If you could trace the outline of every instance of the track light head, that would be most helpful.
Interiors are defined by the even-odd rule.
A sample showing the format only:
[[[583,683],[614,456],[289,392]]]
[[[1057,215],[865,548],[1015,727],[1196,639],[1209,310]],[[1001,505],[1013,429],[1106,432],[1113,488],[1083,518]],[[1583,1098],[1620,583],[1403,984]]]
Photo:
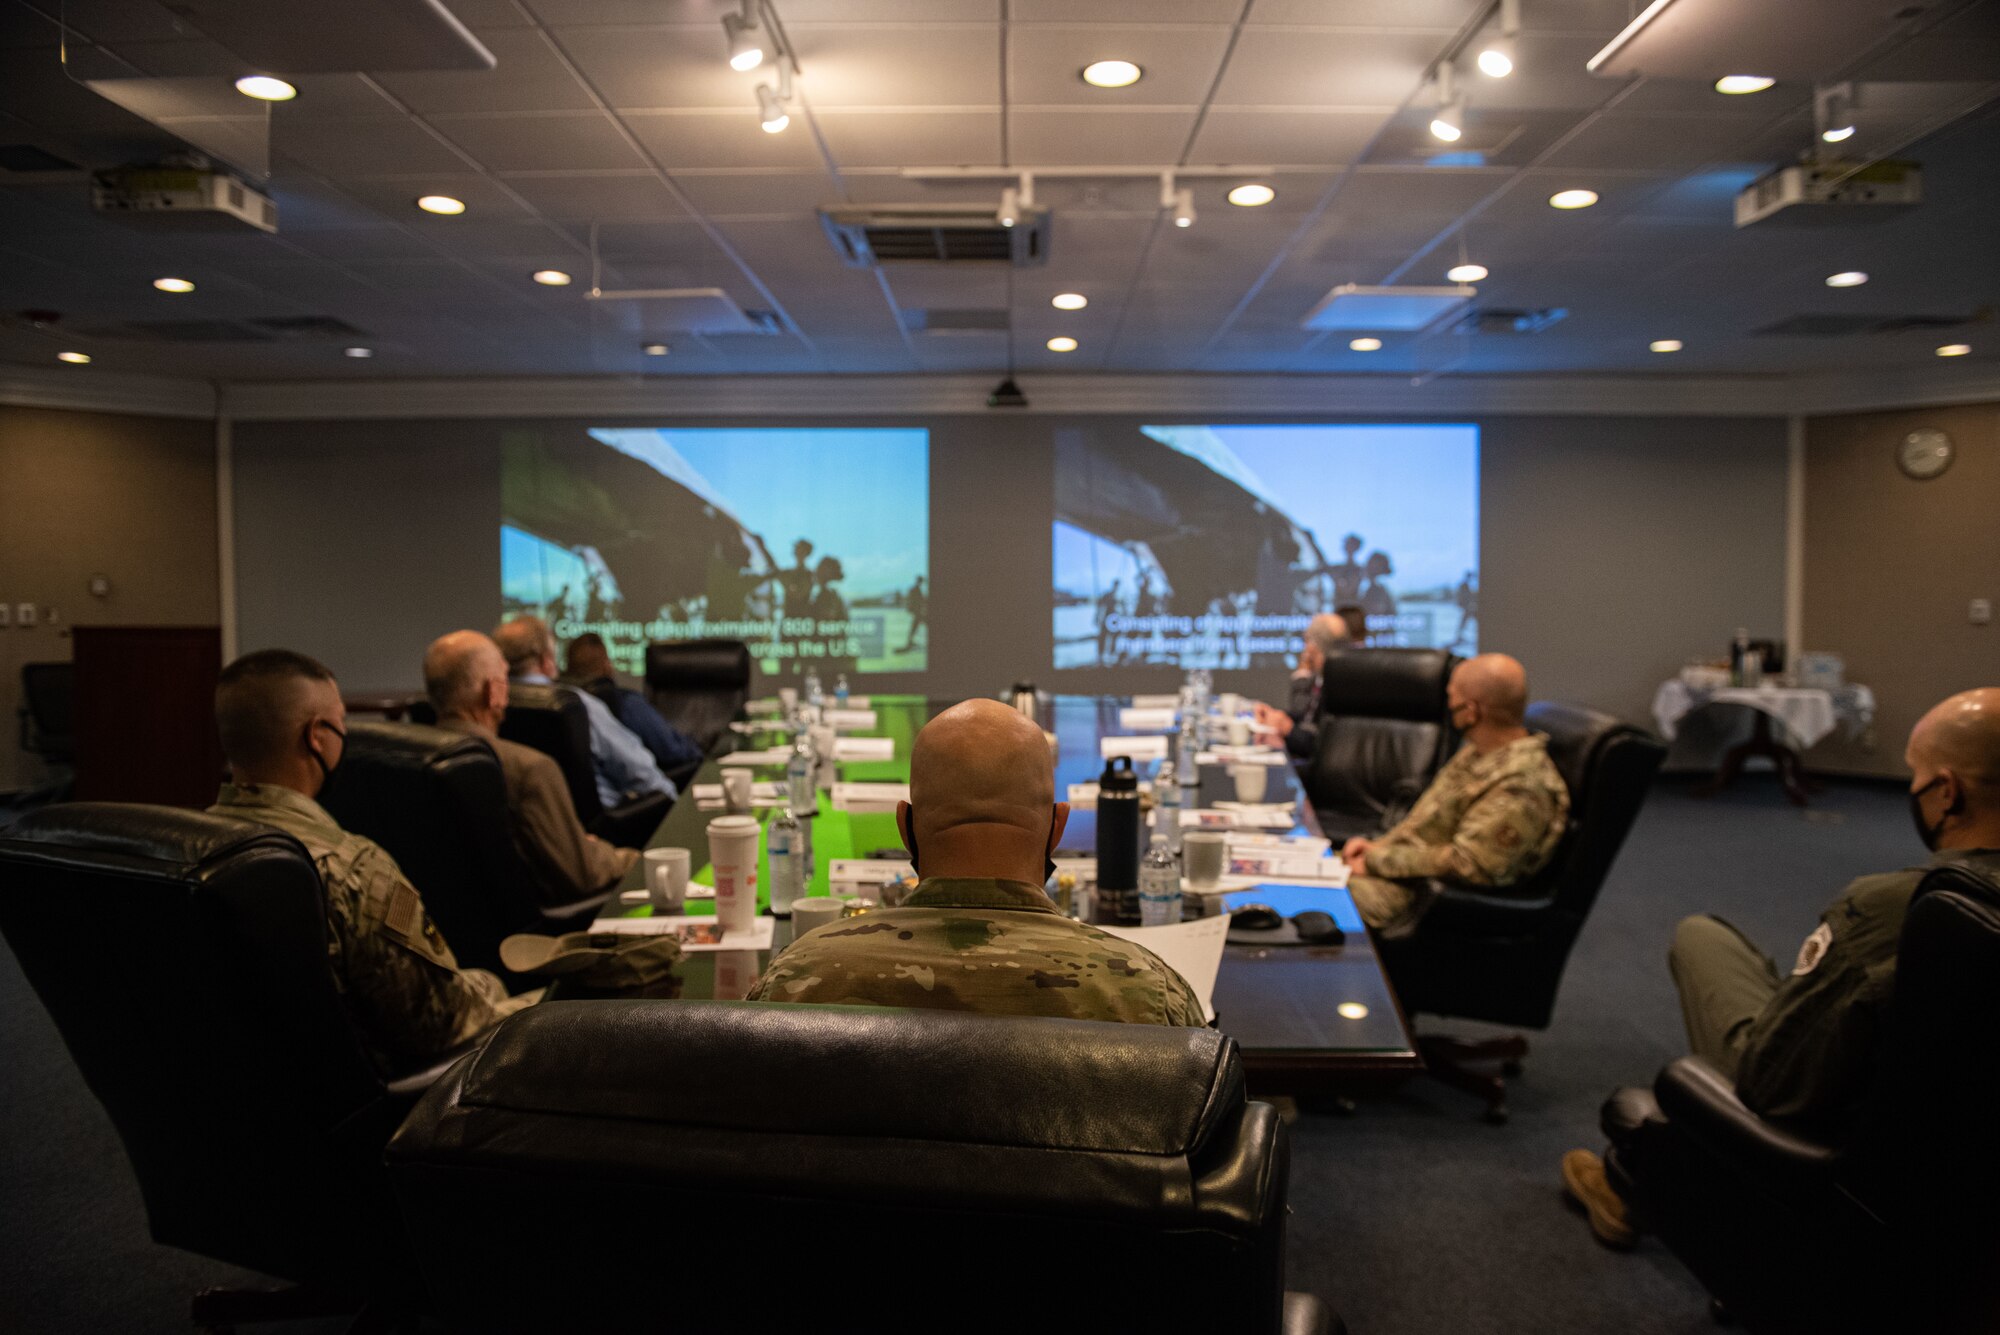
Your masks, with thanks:
[[[763,31],[752,19],[743,14],[727,14],[722,20],[728,43],[728,62],[733,69],[743,73],[753,70],[764,64],[765,48]]]
[[[1020,193],[1017,187],[1009,186],[1003,189],[999,208],[995,217],[1002,227],[1013,228],[1019,220],[1021,207],[1020,200]]]
[[[1429,130],[1434,138],[1447,143],[1455,142],[1462,137],[1463,129],[1464,106],[1462,101],[1455,101],[1439,108],[1430,123]]]
[[[789,124],[789,115],[783,102],[775,91],[767,84],[759,84],[757,91],[761,128],[767,133],[774,134],[782,132]]]
[[[1499,35],[1482,45],[1476,59],[1477,67],[1483,75],[1492,78],[1506,78],[1513,72],[1516,60],[1515,43],[1511,37]]]
[[[1175,197],[1173,213],[1173,222],[1176,227],[1184,229],[1191,227],[1195,223],[1197,215],[1193,205],[1191,190],[1183,188],[1178,191]]]

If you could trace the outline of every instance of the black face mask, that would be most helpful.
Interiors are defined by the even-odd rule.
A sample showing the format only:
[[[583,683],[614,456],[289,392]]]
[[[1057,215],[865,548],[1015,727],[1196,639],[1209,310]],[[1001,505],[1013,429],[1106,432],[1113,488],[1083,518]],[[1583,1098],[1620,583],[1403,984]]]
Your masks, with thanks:
[[[914,833],[915,823],[915,810],[913,805],[908,812],[908,830],[903,833],[912,866],[921,879],[922,874],[918,859],[917,841]],[[1056,873],[1057,867],[1053,857],[1049,856],[1045,860],[1045,882]],[[1056,814],[1052,805],[1049,843],[1052,853]]]
[[[330,781],[333,770],[338,766],[329,766],[318,749],[309,746],[308,752],[322,771],[322,787]],[[309,731],[323,727],[345,742],[346,733],[329,723],[320,721],[314,723]]]
[[[1945,778],[1942,773],[1909,794],[1909,806],[1912,819],[1926,848],[1931,851],[1936,851],[1943,832],[1945,821],[1962,810],[1963,804],[1962,795],[1953,801],[1935,826],[1927,824],[1922,810],[1921,797]]]

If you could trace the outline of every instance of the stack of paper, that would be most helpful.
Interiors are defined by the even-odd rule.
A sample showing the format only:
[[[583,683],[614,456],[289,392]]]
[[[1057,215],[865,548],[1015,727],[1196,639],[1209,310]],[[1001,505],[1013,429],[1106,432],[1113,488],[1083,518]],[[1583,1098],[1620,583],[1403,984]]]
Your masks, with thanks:
[[[742,750],[723,755],[717,763],[724,768],[764,766],[784,767],[792,754],[791,749],[782,747],[758,751]]]
[[[1287,757],[1283,749],[1254,746],[1241,746],[1219,745],[1210,750],[1197,754],[1197,763],[1206,765],[1221,764],[1257,764],[1271,766],[1280,766],[1287,763]]]
[[[836,858],[829,865],[829,882],[836,893],[855,893],[878,889],[883,885],[916,873],[907,860],[887,859],[854,859]]]
[[[1099,784],[1095,782],[1089,782],[1068,785],[1066,799],[1075,810],[1094,810],[1098,802]],[[1154,786],[1150,780],[1141,780],[1138,785],[1138,791],[1142,794],[1152,793]]]
[[[753,784],[751,801],[753,808],[768,808],[783,805],[788,798],[784,785],[776,781],[760,781]],[[693,784],[692,792],[701,810],[721,810],[727,805],[722,785],[718,783]]]
[[[656,915],[652,917],[604,917],[593,922],[590,929],[594,933],[633,935],[674,935],[680,937],[683,951],[690,953],[709,951],[738,950],[754,951],[771,949],[774,939],[775,919],[767,914],[755,918],[749,932],[723,932],[714,916]]]
[[[1207,1020],[1214,1021],[1213,992],[1230,923],[1227,913],[1158,927],[1102,926],[1101,930],[1144,947],[1180,973],[1201,1001]]]
[[[845,708],[828,708],[823,711],[822,722],[841,731],[856,731],[874,728],[878,722],[875,710],[850,706]]]
[[[872,812],[895,811],[899,802],[909,801],[910,789],[908,784],[887,782],[835,783],[832,789],[832,805],[835,810],[853,812]]]
[[[1181,701],[1179,695],[1169,694],[1134,695],[1131,700],[1131,707],[1139,709],[1170,709],[1178,711]]]
[[[835,740],[835,759],[845,761],[892,760],[894,756],[894,739],[887,737],[842,737]]]
[[[1135,707],[1122,708],[1119,712],[1119,727],[1131,732],[1172,731],[1178,727],[1178,711],[1173,708],[1145,708]]]
[[[1169,738],[1163,734],[1141,736],[1109,736],[1100,738],[1100,749],[1102,757],[1108,759],[1115,756],[1129,756],[1135,761],[1165,758],[1168,754]]]

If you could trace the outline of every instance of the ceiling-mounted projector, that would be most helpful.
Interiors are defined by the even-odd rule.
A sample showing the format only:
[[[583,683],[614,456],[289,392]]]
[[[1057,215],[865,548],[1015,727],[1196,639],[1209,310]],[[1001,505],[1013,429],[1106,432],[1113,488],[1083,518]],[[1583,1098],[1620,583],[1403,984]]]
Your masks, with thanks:
[[[92,200],[94,211],[172,230],[236,230],[246,227],[270,233],[278,231],[276,201],[197,154],[175,156],[157,164],[125,166],[98,173],[93,180]]]
[[[1922,202],[1921,171],[1915,162],[1885,159],[1865,164],[1812,158],[1775,169],[1743,188],[1734,201],[1734,223],[1739,228],[1772,218],[1787,224],[1821,224],[1878,221],[1897,216]]]

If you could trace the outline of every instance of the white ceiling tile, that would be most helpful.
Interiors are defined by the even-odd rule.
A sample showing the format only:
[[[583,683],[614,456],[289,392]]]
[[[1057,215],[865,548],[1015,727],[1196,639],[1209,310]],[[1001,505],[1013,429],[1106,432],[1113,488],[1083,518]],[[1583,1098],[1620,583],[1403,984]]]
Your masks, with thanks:
[[[1194,110],[1159,108],[1141,110],[1099,111],[1016,109],[1009,113],[1009,148],[1013,161],[1026,165],[1164,165],[1178,162],[1194,126]]]
[[[1397,105],[1420,84],[1431,63],[1441,54],[1442,39],[1427,33],[1331,33],[1273,30],[1246,30],[1240,38],[1217,92],[1218,105],[1269,106],[1320,105],[1342,107]]]
[[[446,237],[465,222],[524,218],[527,211],[501,186],[484,177],[467,173],[461,163],[459,171],[390,178],[351,177],[341,182],[335,193],[376,211],[380,221],[408,224]],[[416,207],[415,199],[432,193],[458,199],[468,207],[464,214],[447,217],[426,213]]]
[[[588,94],[551,50],[540,32],[530,29],[502,29],[482,34],[480,39],[497,59],[492,70],[389,74],[376,76],[386,89],[418,112],[500,112],[586,110],[594,106]]]
[[[1201,163],[1340,164],[1355,163],[1387,118],[1384,111],[1325,111],[1314,109],[1256,110],[1216,107],[1207,112],[1189,158]]]
[[[1001,157],[1001,118],[997,107],[991,110],[903,112],[815,111],[814,117],[827,143],[829,153],[841,168],[860,167],[967,165],[997,163]]]
[[[282,161],[288,159],[323,175],[335,177],[466,171],[465,160],[407,116],[348,121],[282,123],[273,126],[271,147],[276,170],[282,175]]]
[[[764,133],[753,108],[720,112],[626,112],[621,118],[664,169],[752,169],[802,171],[823,171],[823,163],[802,122],[797,120],[781,134]]]
[[[616,108],[756,107],[755,87],[770,77],[767,72],[740,73],[728,67],[720,27],[715,28],[712,42],[705,30],[669,28],[609,27],[560,27],[552,33],[557,42],[604,97]]]
[[[511,116],[433,116],[432,124],[490,171],[578,170],[583,171],[629,169],[645,166],[645,160],[606,115],[596,112]]]
[[[313,74],[294,76],[290,81],[298,88],[298,96],[292,101],[272,105],[271,112],[276,133],[282,133],[282,127],[293,122],[393,116],[402,113],[360,74]]]
[[[833,185],[824,174],[685,174],[675,178],[696,209],[707,215],[804,215],[837,198]]]
[[[578,220],[634,221],[668,219],[683,216],[684,212],[664,183],[650,170],[610,173],[565,173],[542,176],[507,176],[504,183],[546,217],[563,221]]]
[[[1335,5],[1323,0],[1255,0],[1249,17],[1252,25],[1309,25],[1360,28],[1394,28],[1427,29],[1455,32],[1484,0],[1345,0]]]
[[[1244,0],[1148,0],[1142,9],[1135,7],[1131,0],[1010,0],[1009,21],[1020,24],[1130,23],[1142,17],[1147,25],[1195,23],[1217,25],[1232,25],[1244,11]]]
[[[999,29],[997,25],[933,27],[787,25],[803,71],[799,84],[815,108],[831,109],[843,106],[985,106],[999,103]]]
[[[1198,106],[1206,99],[1228,43],[1228,27],[1084,26],[1018,26],[1009,29],[1008,52],[1009,98],[1016,104],[1075,104],[1095,109],[1161,105]],[[1126,59],[1139,65],[1145,73],[1137,83],[1118,89],[1097,88],[1082,81],[1082,68],[1103,59]]]

